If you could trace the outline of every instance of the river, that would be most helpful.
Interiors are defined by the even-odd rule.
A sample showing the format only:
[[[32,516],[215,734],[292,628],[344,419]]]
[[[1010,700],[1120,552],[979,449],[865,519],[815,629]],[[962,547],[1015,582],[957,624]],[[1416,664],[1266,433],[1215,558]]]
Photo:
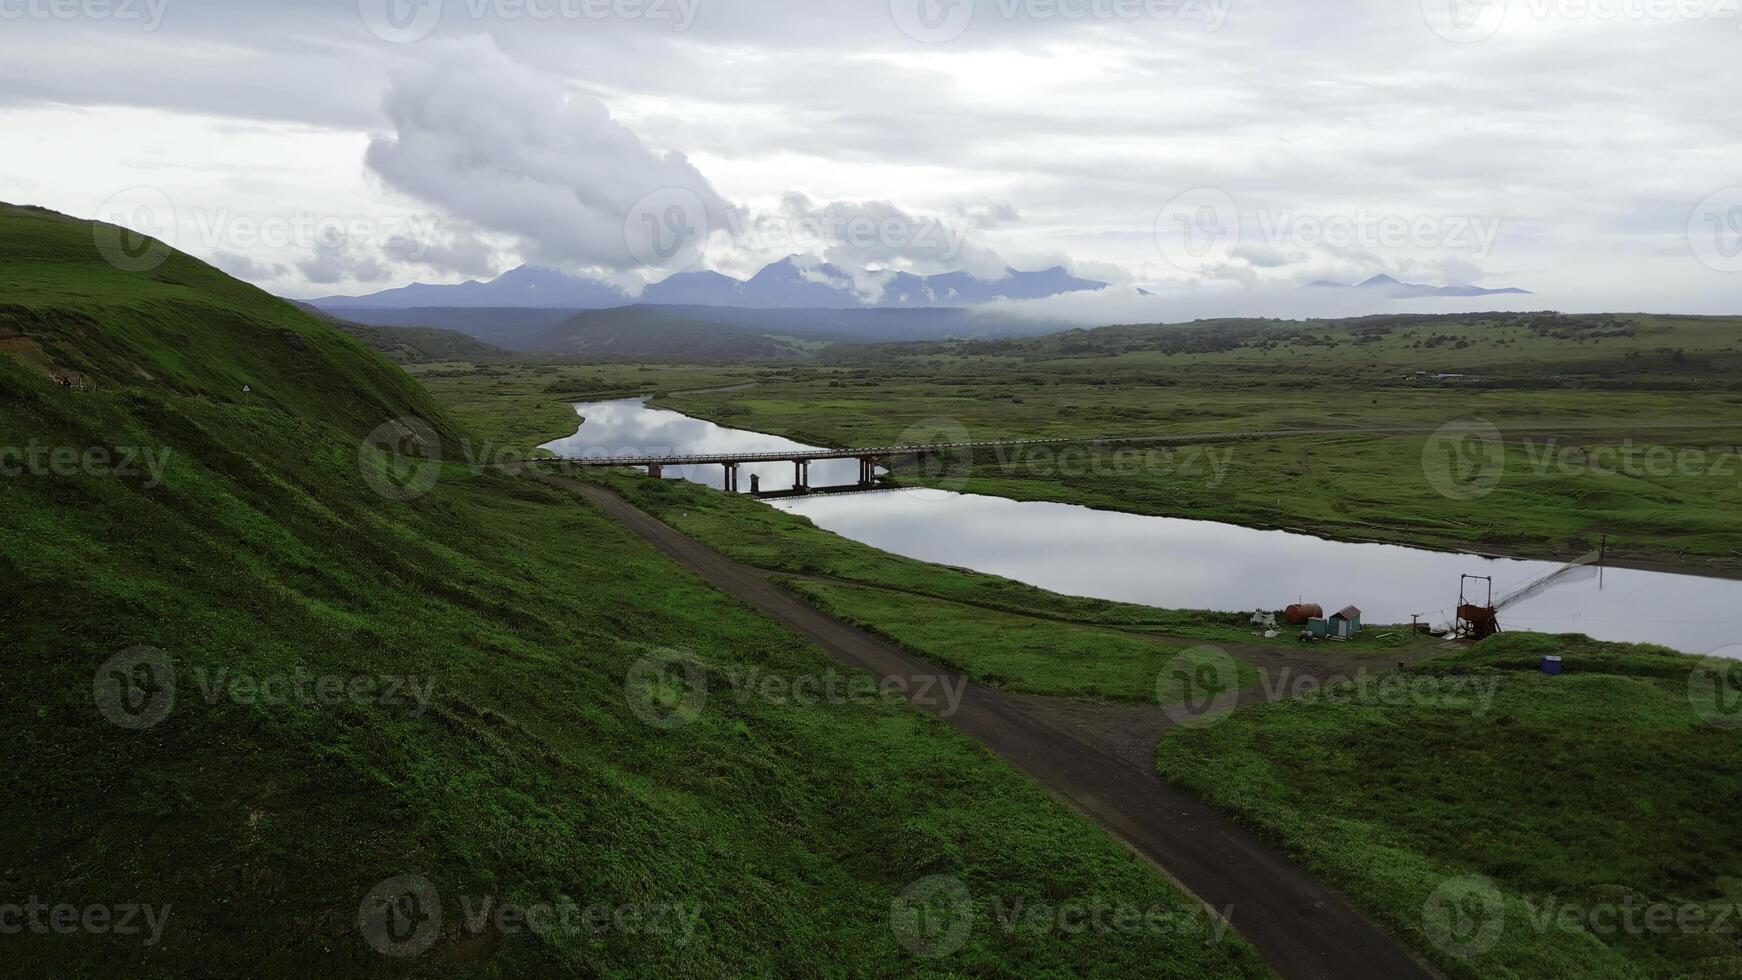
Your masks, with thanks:
[[[1556,563],[1491,558],[1390,545],[1337,542],[1291,532],[1266,531],[1221,523],[1125,514],[1060,503],[1026,502],[929,488],[774,500],[769,505],[806,518],[829,531],[891,553],[998,575],[1064,594],[1138,603],[1163,608],[1230,611],[1271,610],[1299,601],[1321,604],[1329,612],[1356,605],[1368,624],[1408,623],[1415,614],[1436,625],[1446,625],[1457,602],[1460,574],[1492,576],[1497,599],[1562,570]],[[1742,656],[1742,639],[1723,611],[1742,607],[1742,581],[1628,569],[1591,567],[1564,572],[1544,587],[1504,606],[1500,620],[1504,629],[1584,633],[1606,640],[1658,643],[1688,652]],[[576,435],[541,447],[565,456],[704,454],[811,449],[781,437],[729,428],[627,399],[575,405],[584,421]],[[764,491],[791,488],[795,476],[790,462],[743,466],[740,488],[747,491],[754,473]],[[857,460],[813,462],[811,486],[850,484],[857,479]],[[722,488],[722,467],[669,468],[666,475]]]

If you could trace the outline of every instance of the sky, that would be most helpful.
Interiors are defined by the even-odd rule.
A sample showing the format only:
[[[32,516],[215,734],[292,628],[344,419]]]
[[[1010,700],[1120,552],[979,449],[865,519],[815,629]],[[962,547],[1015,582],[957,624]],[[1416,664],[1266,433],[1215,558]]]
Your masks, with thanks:
[[[983,278],[1059,265],[1117,288],[1035,304],[1039,312],[1107,322],[1480,308],[1742,314],[1742,0],[619,0],[0,0],[0,199],[131,225],[279,294],[301,298],[486,278],[526,263],[609,280],[633,292],[676,271],[708,269],[742,277],[791,253],[857,270],[969,271]],[[1530,288],[1534,297],[1408,301],[1298,287],[1316,281],[1356,282],[1380,273],[1415,282]]]

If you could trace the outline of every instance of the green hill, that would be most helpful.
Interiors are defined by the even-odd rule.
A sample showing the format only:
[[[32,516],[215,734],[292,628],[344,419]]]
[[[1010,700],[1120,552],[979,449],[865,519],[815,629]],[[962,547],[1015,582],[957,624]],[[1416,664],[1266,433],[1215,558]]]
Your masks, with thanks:
[[[508,352],[456,331],[423,327],[377,327],[335,320],[335,329],[354,337],[399,365],[439,363],[462,361],[475,363],[505,360],[512,356]]]
[[[591,360],[618,360],[703,362],[761,360],[803,357],[805,353],[790,344],[749,330],[686,318],[652,307],[626,307],[615,309],[584,312],[549,328],[524,346],[528,350],[569,355]]]
[[[325,323],[182,255],[132,273],[105,262],[95,243],[115,231],[36,210],[0,207],[0,627],[6,639],[0,679],[0,904],[150,909],[162,928],[146,937],[86,926],[5,936],[0,973],[19,976],[556,975],[905,975],[920,972],[1229,976],[1263,972],[1249,946],[1220,941],[1187,899],[1086,821],[944,726],[880,697],[816,704],[746,693],[746,682],[838,676],[820,652],[700,584],[611,521],[564,493],[464,462],[480,448],[396,367]],[[966,886],[974,924],[950,960],[926,960],[892,926],[898,895],[935,875]],[[1163,928],[1102,935],[1000,927],[992,908],[1018,899],[1151,909]],[[422,895],[395,920],[372,896]],[[488,916],[505,905],[544,914]]]

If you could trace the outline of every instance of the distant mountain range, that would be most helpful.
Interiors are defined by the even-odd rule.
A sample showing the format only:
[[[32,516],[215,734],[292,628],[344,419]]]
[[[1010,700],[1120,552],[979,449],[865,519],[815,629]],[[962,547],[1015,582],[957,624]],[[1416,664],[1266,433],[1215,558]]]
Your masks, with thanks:
[[[1369,290],[1385,293],[1389,298],[1400,299],[1434,297],[1470,297],[1500,295],[1535,295],[1531,291],[1519,288],[1503,288],[1493,289],[1469,285],[1455,286],[1438,286],[1403,282],[1388,275],[1381,274],[1355,285],[1329,281],[1316,281],[1301,288],[1308,289],[1346,289]]]
[[[589,359],[690,357],[705,360],[784,358],[803,355],[806,344],[862,343],[1038,335],[1071,328],[1067,321],[1000,316],[964,308],[762,309],[733,307],[633,305],[601,310],[442,307],[402,309],[344,308],[311,309],[338,320],[380,328],[435,328],[424,337],[463,335],[481,344],[516,352],[579,355]]]
[[[591,310],[636,305],[722,307],[756,309],[812,310],[957,308],[978,305],[1000,299],[1041,299],[1066,293],[1105,290],[1109,284],[1071,276],[1062,266],[1028,273],[1007,268],[1004,278],[987,282],[962,271],[925,277],[903,272],[855,272],[829,263],[807,264],[794,256],[766,266],[748,281],[709,271],[679,273],[649,287],[636,299],[609,283],[529,266],[519,267],[489,282],[474,281],[453,285],[416,284],[363,296],[333,296],[309,301],[310,305],[329,310],[442,308],[455,309],[505,309],[509,308]]]

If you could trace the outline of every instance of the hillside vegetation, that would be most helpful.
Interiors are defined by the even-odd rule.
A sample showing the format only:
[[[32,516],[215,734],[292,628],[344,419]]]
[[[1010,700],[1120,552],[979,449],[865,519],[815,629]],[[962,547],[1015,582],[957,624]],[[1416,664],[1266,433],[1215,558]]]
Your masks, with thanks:
[[[8,936],[2,973],[21,975],[588,975],[1053,974],[1248,976],[1263,972],[1248,946],[1215,932],[1186,898],[1082,819],[941,724],[879,696],[820,704],[745,693],[842,672],[809,646],[708,589],[575,498],[492,469],[468,468],[469,435],[395,366],[322,322],[180,254],[135,273],[108,266],[91,243],[105,230],[39,211],[0,207],[0,445],[28,450],[0,487],[0,616],[8,640],[0,685],[0,819],[8,829],[0,880],[5,902],[144,903],[168,915],[156,941],[86,932]],[[973,926],[949,958],[927,958],[900,928],[900,895],[933,875],[962,882]],[[1163,928],[1105,935],[1002,927],[994,909],[1019,898],[1152,909]],[[369,895],[402,875],[428,882],[442,908],[419,902],[405,932],[364,932]],[[534,926],[514,917],[467,921],[483,901],[533,909],[606,909],[605,928]],[[150,462],[136,471],[116,464],[127,453]]]
[[[1219,724],[1165,735],[1157,753],[1163,777],[1240,818],[1277,842],[1456,977],[1729,977],[1742,972],[1742,838],[1734,830],[1734,815],[1742,804],[1742,772],[1733,764],[1742,743],[1735,698],[1742,685],[1742,665],[1682,656],[1665,649],[1514,633],[1406,670],[1400,684],[1366,680],[1236,712]],[[1547,677],[1537,667],[1546,653],[1565,657],[1566,675]]]

